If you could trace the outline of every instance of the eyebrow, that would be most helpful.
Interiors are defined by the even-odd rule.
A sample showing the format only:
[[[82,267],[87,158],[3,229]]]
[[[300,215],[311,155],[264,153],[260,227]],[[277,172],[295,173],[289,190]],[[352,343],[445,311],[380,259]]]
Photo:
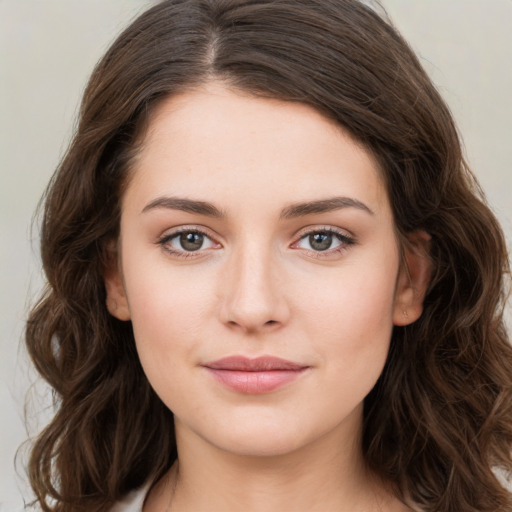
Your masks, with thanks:
[[[163,197],[159,197],[148,204],[143,208],[142,213],[155,209],[161,209],[159,208],[176,210],[219,218],[223,218],[227,215],[211,203],[203,201],[186,199],[187,198]]]
[[[374,216],[374,213],[367,205],[356,199],[348,197],[334,197],[326,199],[292,204],[284,208],[281,212],[280,219],[293,219],[299,217],[315,214],[324,213],[346,208],[355,208]],[[156,209],[169,209],[176,210],[203,215],[216,218],[225,218],[227,214],[211,203],[203,201],[184,198],[170,197],[159,197],[152,201],[143,208],[142,213]]]
[[[282,219],[291,219],[308,215],[328,212],[346,208],[355,208],[363,211],[371,215],[375,214],[367,205],[356,199],[348,197],[333,197],[326,199],[293,204],[282,210],[280,217]]]

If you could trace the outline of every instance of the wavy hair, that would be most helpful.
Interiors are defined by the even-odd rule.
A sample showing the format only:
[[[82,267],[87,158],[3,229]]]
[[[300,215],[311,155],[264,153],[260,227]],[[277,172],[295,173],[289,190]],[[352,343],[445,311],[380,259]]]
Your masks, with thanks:
[[[355,0],[166,0],[151,7],[120,35],[94,70],[84,95],[76,133],[46,192],[41,232],[42,261],[48,285],[27,319],[26,344],[37,369],[54,390],[58,406],[55,417],[33,443],[28,474],[39,505],[45,512],[106,511],[125,493],[164,473],[176,459],[172,414],[149,386],[137,357],[131,324],[120,322],[107,313],[103,276],[109,244],[119,236],[120,201],[139,140],[158,101],[214,79],[257,96],[308,104],[341,125],[376,156],[385,179],[397,229],[402,237],[418,229],[431,234],[432,277],[421,318],[409,326],[394,328],[386,368],[364,403],[363,452],[369,466],[393,484],[398,496],[429,512],[511,512],[510,494],[495,477],[495,468],[512,471],[512,354],[503,320],[505,280],[510,271],[504,237],[463,157],[459,138],[451,114],[412,51],[392,25],[363,3]]]

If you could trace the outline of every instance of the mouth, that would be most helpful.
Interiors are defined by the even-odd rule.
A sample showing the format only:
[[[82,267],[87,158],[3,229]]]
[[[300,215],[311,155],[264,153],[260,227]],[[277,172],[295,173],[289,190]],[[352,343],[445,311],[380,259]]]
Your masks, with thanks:
[[[231,356],[203,364],[204,368],[220,383],[236,392],[250,394],[259,394],[271,392],[295,380],[307,370],[309,366],[270,356],[264,356],[253,359],[242,356]]]

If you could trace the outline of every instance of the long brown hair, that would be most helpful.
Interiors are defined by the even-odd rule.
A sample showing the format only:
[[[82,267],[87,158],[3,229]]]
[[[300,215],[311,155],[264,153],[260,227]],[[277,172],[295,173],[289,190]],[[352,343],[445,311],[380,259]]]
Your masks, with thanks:
[[[54,389],[59,410],[34,443],[29,464],[30,481],[43,511],[105,511],[125,493],[164,473],[176,459],[172,414],[153,392],[139,364],[130,323],[120,322],[107,313],[103,277],[107,245],[119,236],[120,200],[140,136],[156,103],[164,98],[215,78],[254,95],[308,104],[339,123],[376,156],[385,178],[398,232],[403,235],[419,229],[430,233],[433,274],[422,317],[410,326],[395,328],[385,370],[364,404],[363,453],[369,466],[394,485],[397,495],[430,512],[511,512],[511,497],[495,476],[494,469],[512,470],[512,352],[503,323],[504,277],[508,272],[508,258],[502,233],[463,159],[459,138],[449,111],[412,51],[393,27],[371,9],[356,0],[165,0],[148,10],[120,35],[96,68],[85,91],[76,136],[47,189],[42,226],[42,260],[48,284],[27,322],[26,344],[37,369]]]

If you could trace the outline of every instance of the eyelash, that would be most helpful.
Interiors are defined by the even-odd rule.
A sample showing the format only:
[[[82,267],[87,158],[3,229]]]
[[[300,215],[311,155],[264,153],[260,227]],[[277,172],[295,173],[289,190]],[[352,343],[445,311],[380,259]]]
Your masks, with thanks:
[[[327,249],[323,251],[305,249],[310,256],[319,259],[326,259],[333,256],[339,255],[347,251],[349,246],[354,245],[356,242],[355,238],[346,233],[331,227],[320,227],[302,232],[297,241],[292,244],[292,247],[295,246],[303,240],[314,234],[323,234],[332,235],[341,243],[338,247],[331,249]]]
[[[331,227],[321,227],[301,233],[297,241],[291,245],[292,248],[308,237],[314,234],[325,234],[332,235],[340,242],[339,246],[333,249],[327,249],[323,251],[319,251],[304,249],[313,257],[319,259],[328,258],[345,252],[349,246],[353,245],[357,242],[353,237],[343,232],[337,230]],[[185,259],[198,257],[205,249],[199,249],[196,251],[176,250],[169,245],[172,240],[184,233],[197,234],[203,236],[214,244],[220,245],[210,236],[204,231],[200,229],[184,227],[163,236],[155,243],[161,246],[163,250],[176,257]]]
[[[173,256],[184,259],[197,257],[203,250],[199,249],[196,251],[176,250],[169,245],[172,240],[176,238],[180,235],[185,233],[189,234],[196,234],[201,235],[210,240],[215,244],[212,237],[208,235],[205,231],[197,228],[191,228],[183,227],[169,234],[167,234],[160,238],[156,243],[161,246],[163,250],[164,250]]]

